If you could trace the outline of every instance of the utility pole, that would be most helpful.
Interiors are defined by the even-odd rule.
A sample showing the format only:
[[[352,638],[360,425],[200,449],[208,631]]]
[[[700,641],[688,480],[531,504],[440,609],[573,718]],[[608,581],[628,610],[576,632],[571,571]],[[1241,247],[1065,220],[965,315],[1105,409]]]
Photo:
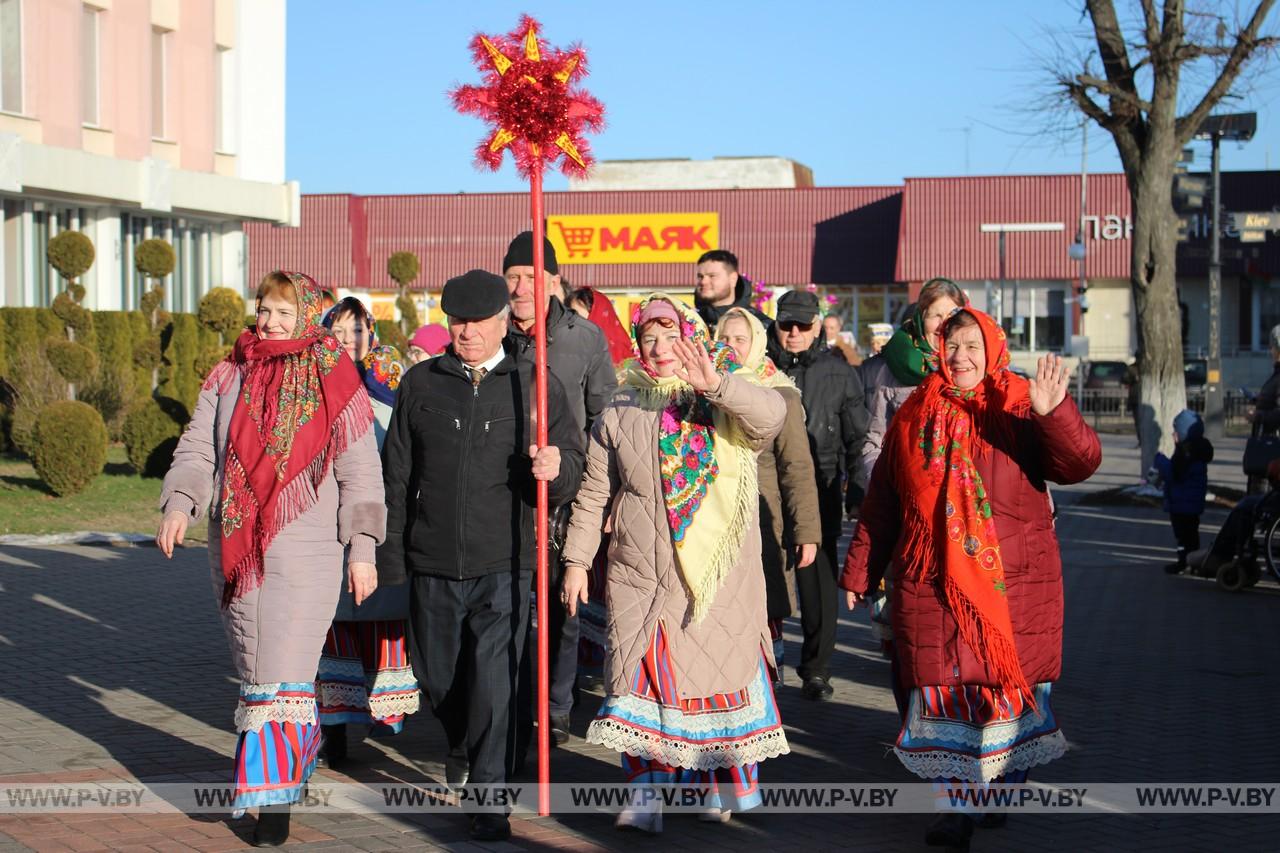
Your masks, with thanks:
[[[1221,133],[1214,131],[1211,137],[1212,202],[1209,277],[1209,340],[1205,394],[1205,413],[1206,433],[1211,440],[1221,439],[1224,434],[1224,397],[1221,373],[1221,267],[1220,244],[1221,220],[1220,171],[1220,147]]]

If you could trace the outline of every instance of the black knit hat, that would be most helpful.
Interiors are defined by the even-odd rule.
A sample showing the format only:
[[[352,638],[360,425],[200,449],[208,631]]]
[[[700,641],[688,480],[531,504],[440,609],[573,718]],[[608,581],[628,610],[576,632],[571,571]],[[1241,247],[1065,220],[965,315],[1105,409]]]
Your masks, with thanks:
[[[534,266],[533,245],[533,236],[531,231],[525,231],[516,236],[510,243],[506,254],[503,260],[503,273],[515,266]],[[544,271],[553,275],[559,274],[558,265],[555,249],[551,242],[544,237]]]
[[[445,284],[441,298],[441,309],[447,316],[464,320],[484,319],[496,315],[508,304],[509,292],[505,280],[500,276],[481,270],[476,269],[454,278],[449,279]]]

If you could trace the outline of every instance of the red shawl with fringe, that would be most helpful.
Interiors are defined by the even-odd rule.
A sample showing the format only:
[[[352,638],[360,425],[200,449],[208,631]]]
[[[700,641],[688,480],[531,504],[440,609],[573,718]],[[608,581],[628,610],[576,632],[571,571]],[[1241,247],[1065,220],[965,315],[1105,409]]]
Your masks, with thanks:
[[[319,488],[335,459],[368,430],[373,420],[371,406],[357,370],[334,337],[320,323],[321,290],[309,276],[286,272],[298,295],[299,315],[291,340],[263,340],[250,330],[239,337],[231,354],[210,373],[204,387],[227,391],[238,372],[241,390],[230,423],[221,494],[221,566],[225,580],[223,606],[262,584],[265,554],[277,534],[317,503]]]
[[[990,437],[1010,430],[1017,418],[1029,415],[1028,381],[1007,370],[1010,360],[1004,331],[986,314],[967,307],[961,310],[976,318],[985,343],[986,374],[980,385],[966,391],[955,387],[944,353],[939,372],[930,374],[896,414],[890,427],[890,439],[900,449],[890,456],[898,467],[894,475],[903,498],[905,540],[903,572],[908,576],[935,581],[958,625],[962,640],[991,668],[1003,687],[1019,690],[1028,702],[1033,697],[1019,661],[1008,607],[1003,564],[990,498],[973,460],[991,450]]]

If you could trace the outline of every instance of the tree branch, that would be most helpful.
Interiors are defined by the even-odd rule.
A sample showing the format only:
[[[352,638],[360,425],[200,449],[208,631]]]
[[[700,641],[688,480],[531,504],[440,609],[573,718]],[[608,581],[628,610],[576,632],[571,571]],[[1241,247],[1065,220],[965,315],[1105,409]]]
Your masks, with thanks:
[[[1235,45],[1227,46],[1213,46],[1187,43],[1179,46],[1175,58],[1180,62],[1190,61],[1202,57],[1219,57],[1230,56],[1236,49]],[[1264,49],[1275,47],[1280,44],[1280,37],[1268,36],[1256,39],[1253,48],[1253,52]]]
[[[1263,22],[1273,7],[1275,0],[1260,0],[1249,22],[1243,31],[1239,33],[1217,78],[1194,109],[1185,116],[1177,120],[1176,127],[1178,144],[1183,145],[1191,139],[1214,107],[1230,90],[1250,56],[1259,45],[1258,33]]]
[[[1144,112],[1151,110],[1151,104],[1133,93],[1124,91],[1107,81],[1088,74],[1081,74],[1076,76],[1076,80],[1082,87],[1090,87],[1096,90],[1101,94],[1124,101],[1139,110]]]
[[[1127,166],[1139,162],[1140,152],[1131,119],[1115,116],[1105,110],[1090,97],[1087,87],[1070,81],[1064,81],[1064,86],[1069,97],[1081,112],[1113,136],[1122,159]]]
[[[1146,46],[1149,52],[1155,52],[1160,40],[1160,27],[1155,8],[1154,0],[1142,0],[1141,4],[1144,21]]]
[[[1112,0],[1087,0],[1087,7],[1094,26],[1096,42],[1107,80],[1120,90],[1129,92],[1136,98],[1137,94],[1134,84],[1134,76],[1122,30],[1117,19]]]

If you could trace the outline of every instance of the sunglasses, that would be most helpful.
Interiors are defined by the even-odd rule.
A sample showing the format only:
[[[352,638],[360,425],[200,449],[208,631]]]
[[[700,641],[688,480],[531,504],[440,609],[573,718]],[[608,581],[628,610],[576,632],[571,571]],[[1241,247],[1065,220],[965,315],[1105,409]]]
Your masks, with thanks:
[[[794,329],[798,329],[806,332],[812,329],[814,325],[813,321],[806,323],[788,320],[789,321],[778,321],[776,325],[784,332],[790,332]]]

